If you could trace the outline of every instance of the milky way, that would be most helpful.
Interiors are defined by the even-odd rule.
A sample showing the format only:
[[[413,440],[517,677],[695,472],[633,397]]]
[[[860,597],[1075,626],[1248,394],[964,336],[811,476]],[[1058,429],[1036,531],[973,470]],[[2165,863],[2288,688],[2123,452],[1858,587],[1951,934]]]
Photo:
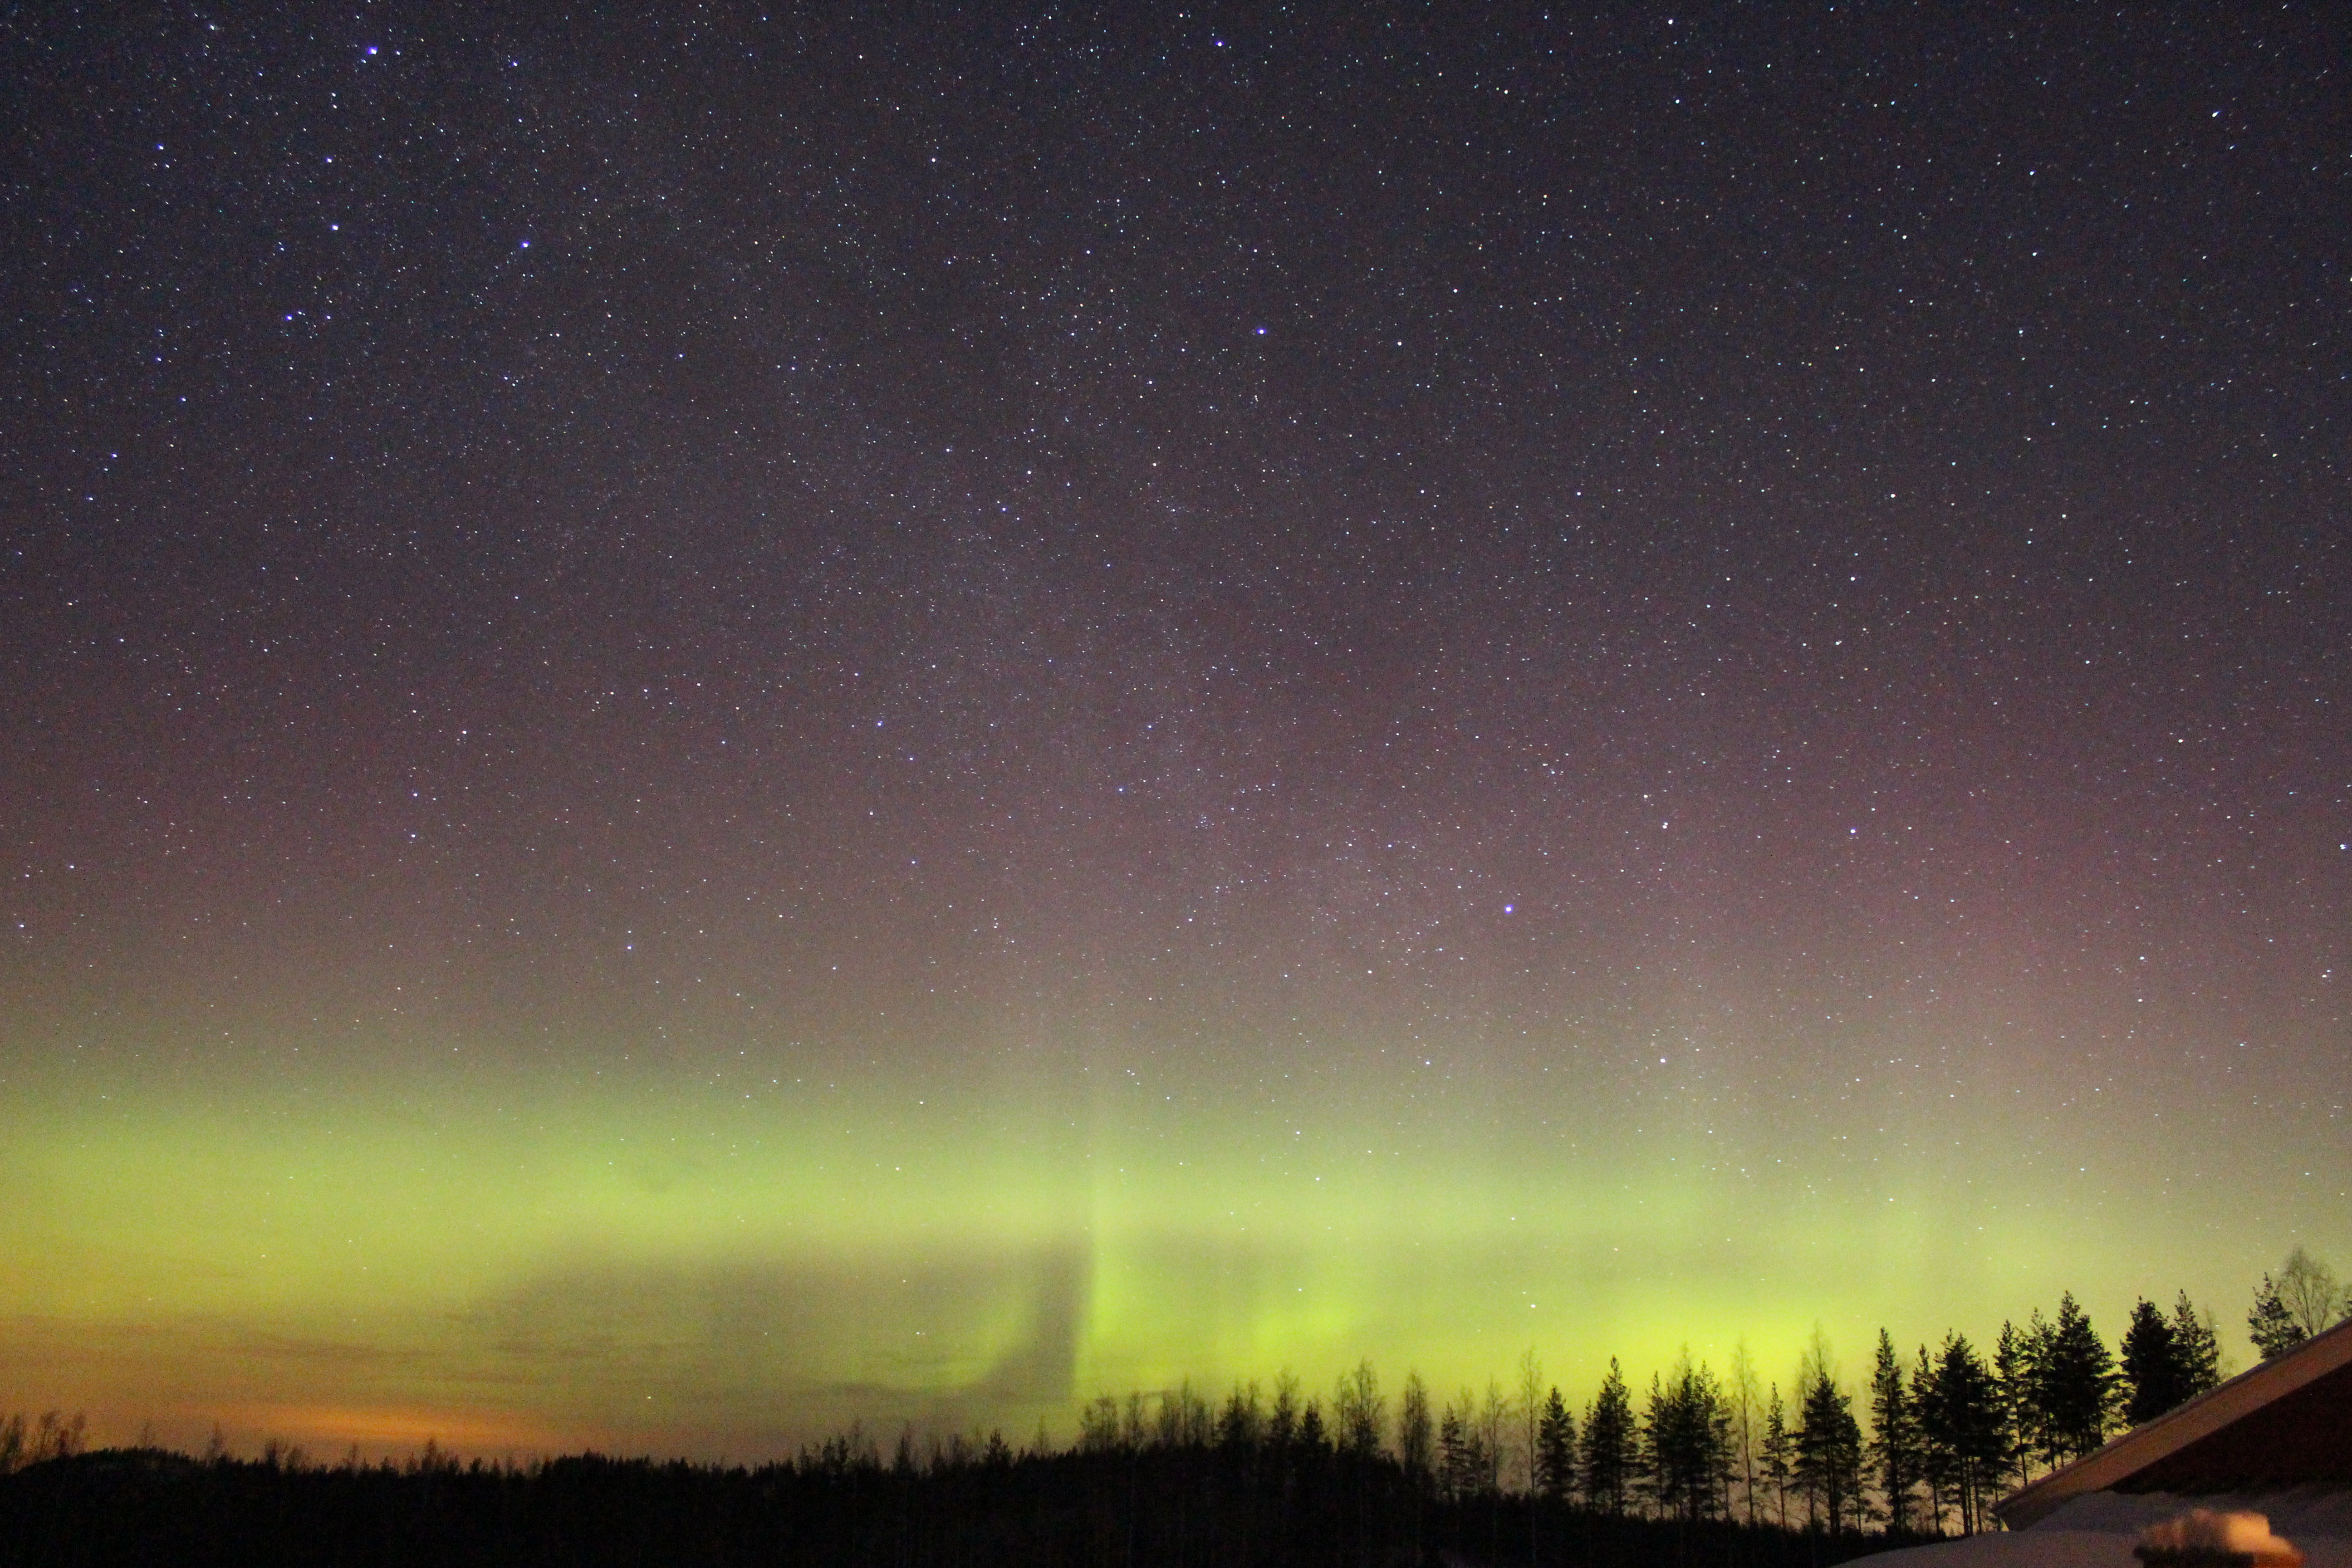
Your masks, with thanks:
[[[1090,1394],[1353,1366],[1484,1385],[1531,1346],[1577,1398],[1606,1366],[1749,1351],[1780,1379],[1817,1323],[1856,1369],[1872,1338],[1978,1337],[2072,1289],[2112,1336],[2135,1297],[2188,1290],[2225,1326],[2291,1244],[2352,1259],[2346,964],[2352,960],[2345,19],[2311,10],[1637,15],[1328,9],[632,14],[590,22],[428,7],[237,16],[169,10],[8,22],[1,429],[0,1405],[87,1406],[100,1436],[236,1436],[756,1454],[854,1419],[1063,1431]]]

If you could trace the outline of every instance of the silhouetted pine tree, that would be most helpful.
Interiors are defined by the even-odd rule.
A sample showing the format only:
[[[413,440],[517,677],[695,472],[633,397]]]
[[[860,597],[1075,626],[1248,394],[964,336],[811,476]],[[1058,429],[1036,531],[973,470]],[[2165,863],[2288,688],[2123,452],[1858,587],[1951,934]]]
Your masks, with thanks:
[[[1626,1511],[1638,1462],[1636,1427],[1630,1394],[1617,1360],[1612,1356],[1608,1373],[1583,1422],[1582,1481],[1586,1506],[1609,1516],[1621,1516]]]
[[[1924,1343],[1918,1347],[1910,1377],[1910,1396],[1916,1436],[1920,1481],[1927,1492],[1921,1522],[1924,1531],[1939,1537],[1944,1534],[1947,1513],[1956,1508],[1958,1481],[1956,1458],[1946,1445],[1937,1440],[1928,1425],[1928,1405],[1936,1387],[1937,1363]]]
[[[1991,1494],[2000,1490],[2010,1466],[2010,1426],[2002,1412],[2000,1388],[1994,1375],[1964,1336],[1948,1332],[1927,1378],[1914,1383],[1924,1442],[1944,1471],[1964,1534],[1984,1528],[1984,1510]]]
[[[2255,1292],[2253,1306],[2247,1318],[2251,1337],[2264,1360],[2274,1359],[2299,1345],[2307,1336],[2287,1310],[2272,1277],[2266,1272]]]
[[[1259,1447],[1265,1436],[1266,1423],[1258,1384],[1253,1379],[1248,1384],[1235,1384],[1219,1415],[1216,1431],[1216,1445],[1230,1454],[1242,1454]]]
[[[1719,1386],[1704,1365],[1694,1367],[1685,1352],[1669,1378],[1654,1377],[1642,1437],[1644,1487],[1661,1515],[1692,1523],[1715,1516],[1721,1501],[1723,1479],[1729,1468],[1730,1435],[1728,1414]]]
[[[2036,1308],[2022,1331],[2004,1320],[1993,1366],[2002,1419],[2007,1429],[2008,1473],[2021,1483],[2031,1479],[2031,1458],[2044,1449],[2037,1384],[2041,1354],[2049,1338],[2048,1326]]]
[[[1557,1386],[1553,1386],[1542,1405],[1538,1429],[1536,1489],[1540,1496],[1556,1503],[1567,1503],[1572,1497],[1576,1489],[1577,1452],[1575,1422]]]
[[[1276,1375],[1274,1398],[1266,1418],[1265,1440],[1268,1447],[1276,1450],[1286,1449],[1292,1446],[1297,1436],[1299,1419],[1297,1401],[1298,1381],[1295,1375],[1286,1371]]]
[[[1492,1468],[1481,1432],[1474,1394],[1465,1389],[1457,1400],[1446,1405],[1439,1428],[1439,1441],[1442,1492],[1449,1500],[1461,1501],[1485,1494]]]
[[[1309,1399],[1300,1417],[1295,1447],[1303,1453],[1311,1456],[1329,1453],[1331,1446],[1318,1400]]]
[[[1772,1491],[1776,1507],[1775,1521],[1783,1530],[1789,1526],[1788,1496],[1793,1478],[1793,1445],[1788,1427],[1783,1402],[1775,1383],[1769,1389],[1764,1437],[1759,1451],[1759,1474]]]
[[[2173,1325],[2160,1310],[2142,1297],[2136,1304],[2121,1343],[2122,1373],[2128,1389],[2124,1413],[2126,1424],[2137,1426],[2183,1404],[2190,1395],[2189,1376]]]
[[[1645,1511],[1655,1517],[1675,1517],[1675,1510],[1667,1505],[1663,1495],[1673,1484],[1660,1474],[1661,1467],[1657,1443],[1664,1416],[1662,1407],[1664,1402],[1661,1375],[1654,1372],[1645,1414],[1637,1420],[1637,1458],[1633,1491],[1643,1503]]]
[[[2352,1314],[2352,1300],[2341,1288],[2332,1271],[2299,1245],[2292,1249],[2275,1281],[2267,1272],[2255,1294],[2254,1307],[2248,1319],[2252,1338],[2265,1359],[2273,1359]]]
[[[2192,1397],[2218,1386],[2221,1380],[2220,1347],[2217,1330],[2210,1310],[2200,1312],[2192,1306],[2184,1290],[2179,1293],[2171,1320],[2176,1342]]]
[[[1080,1412],[1079,1451],[1090,1454],[1118,1452],[1122,1446],[1122,1435],[1118,1400],[1105,1394],[1089,1402]]]
[[[1795,1480],[1809,1500],[1809,1521],[1824,1527],[1832,1534],[1859,1525],[1863,1458],[1863,1435],[1852,1411],[1850,1397],[1839,1391],[1826,1371],[1818,1369],[1801,1404],[1802,1425],[1795,1436]]]
[[[1888,1331],[1882,1328],[1876,1348],[1870,1390],[1872,1436],[1867,1453],[1884,1500],[1887,1530],[1906,1532],[1915,1528],[1916,1490],[1922,1478],[1917,1419],[1911,1390],[1906,1388],[1902,1364]]]
[[[2062,1295],[2056,1320],[2052,1323],[2039,1358],[2033,1383],[2046,1458],[2053,1465],[2088,1454],[2104,1443],[2116,1401],[2117,1379],[2113,1357],[2069,1291]]]

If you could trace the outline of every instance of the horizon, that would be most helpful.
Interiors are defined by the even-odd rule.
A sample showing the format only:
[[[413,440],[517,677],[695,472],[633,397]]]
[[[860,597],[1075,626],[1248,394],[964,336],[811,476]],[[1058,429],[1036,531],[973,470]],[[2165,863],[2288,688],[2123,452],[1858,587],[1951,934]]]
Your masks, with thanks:
[[[293,1448],[313,1464],[400,1461],[431,1450],[463,1460],[545,1459],[578,1454],[751,1466],[803,1459],[832,1439],[862,1439],[880,1453],[908,1436],[921,1455],[945,1443],[1002,1435],[1017,1454],[1065,1452],[1078,1444],[1084,1409],[1105,1399],[1152,1408],[1189,1394],[1215,1412],[1229,1396],[1272,1399],[1285,1378],[1292,1380],[1301,1407],[1332,1408],[1334,1388],[1368,1364],[1393,1426],[1394,1404],[1407,1376],[1422,1376],[1433,1408],[1497,1392],[1516,1406],[1525,1404],[1519,1383],[1528,1355],[1535,1357],[1540,1392],[1559,1392],[1580,1421],[1612,1363],[1617,1363],[1638,1401],[1652,1381],[1687,1363],[1730,1386],[1743,1352],[1756,1373],[1758,1422],[1770,1396],[1778,1394],[1792,1415],[1809,1358],[1825,1349],[1831,1381],[1860,1405],[1868,1375],[1818,1323],[1779,1373],[1738,1336],[1720,1358],[1699,1353],[1685,1343],[1653,1364],[1606,1352],[1588,1378],[1564,1379],[1532,1342],[1508,1364],[1452,1382],[1425,1376],[1420,1367],[1384,1370],[1369,1353],[1318,1381],[1286,1364],[1266,1376],[1246,1372],[1220,1384],[1188,1374],[1155,1387],[1099,1388],[1057,1405],[956,1407],[900,1402],[887,1419],[870,1419],[852,1403],[835,1403],[830,1424],[796,1421],[784,1412],[739,1450],[657,1447],[660,1427],[635,1427],[640,1447],[604,1442],[593,1432],[572,1442],[519,1442],[497,1414],[289,1407],[205,1413],[182,1409],[159,1423],[155,1412],[138,1417],[136,1442],[123,1439],[125,1410],[107,1412],[86,1427],[85,1446],[92,1448],[155,1447],[184,1454],[214,1453],[238,1459]],[[2192,1308],[2221,1329],[2219,1376],[2225,1382],[2258,1365],[2263,1358],[2252,1340],[2240,1346],[2212,1305],[2191,1300]],[[2002,1320],[2019,1330],[2055,1313],[2055,1298]],[[34,1402],[35,1410],[76,1422],[88,1421],[87,1405]],[[1990,1361],[2000,1328],[1984,1334],[1950,1328]],[[1910,1341],[1892,1335],[1899,1355],[1942,1345],[1940,1333]],[[2121,1358],[2121,1331],[2097,1330]],[[2137,1293],[2167,1311],[2171,1308],[2156,1297]],[[2085,1309],[2095,1331],[2102,1316]]]
[[[0,31],[24,132],[0,148],[11,246],[0,366],[0,1407],[86,1409],[99,1432],[522,1450],[780,1454],[862,1418],[1013,1436],[1099,1393],[1418,1368],[1440,1395],[1540,1355],[1563,1390],[1747,1342],[1769,1381],[1822,1329],[1855,1377],[1877,1335],[1986,1338],[2070,1290],[2112,1340],[2137,1294],[2208,1308],[2242,1365],[2246,1297],[2293,1247],[2352,1268],[2352,566],[2340,118],[2352,13],[2084,15],[2049,27],[1954,13],[1213,10],[620,9],[594,26],[433,3],[403,14],[31,16]]]

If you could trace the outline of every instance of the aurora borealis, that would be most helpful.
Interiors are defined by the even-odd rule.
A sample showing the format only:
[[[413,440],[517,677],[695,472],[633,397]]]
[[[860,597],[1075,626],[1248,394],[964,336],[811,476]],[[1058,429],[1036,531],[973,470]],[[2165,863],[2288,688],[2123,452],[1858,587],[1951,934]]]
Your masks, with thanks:
[[[99,1437],[405,1447],[766,1455],[845,1425],[1066,1431],[1092,1394],[1377,1366],[1482,1387],[1533,1345],[1562,1388],[1747,1345],[1781,1380],[1817,1322],[1855,1369],[1882,1323],[1906,1346],[2077,1296],[2111,1337],[2137,1293],[2212,1307],[2241,1364],[2247,1292],[2293,1244],[2352,1263],[2352,848],[2345,18],[2317,9],[1447,15],[1410,8],[789,11],[730,6],[565,19],[541,7],[89,11],[0,23],[8,90],[0,550],[0,1408],[86,1408]]]

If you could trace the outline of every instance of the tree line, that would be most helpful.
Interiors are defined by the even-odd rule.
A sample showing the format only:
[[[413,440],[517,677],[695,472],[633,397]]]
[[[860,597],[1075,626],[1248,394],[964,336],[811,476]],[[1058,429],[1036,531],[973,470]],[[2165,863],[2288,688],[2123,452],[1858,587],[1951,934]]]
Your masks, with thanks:
[[[1191,1387],[1091,1401],[1066,1447],[1046,1435],[1018,1449],[999,1432],[925,1440],[903,1431],[888,1456],[858,1428],[782,1462],[747,1469],[581,1457],[525,1466],[461,1465],[432,1446],[406,1463],[320,1465],[274,1443],[255,1462],[234,1459],[218,1434],[201,1461],[148,1447],[84,1454],[83,1424],[55,1414],[0,1422],[0,1561],[302,1562],[444,1561],[963,1563],[1005,1556],[1068,1563],[1423,1563],[1437,1553],[1570,1568],[1702,1559],[1731,1568],[1803,1568],[1892,1544],[1988,1528],[1994,1499],[2214,1386],[2226,1373],[2215,1320],[2181,1292],[2168,1310],[2142,1298],[2112,1348],[2073,1297],[2002,1326],[1989,1355],[1957,1331],[1906,1354],[1882,1329],[1864,1381],[1850,1390],[1818,1331],[1783,1385],[1762,1379],[1743,1347],[1721,1374],[1685,1353],[1637,1389],[1615,1359],[1589,1399],[1572,1405],[1528,1349],[1508,1389],[1497,1379],[1440,1400],[1416,1372],[1390,1394],[1369,1360],[1317,1395],[1288,1373],[1208,1399]],[[2299,1248],[2257,1288],[2247,1322],[2257,1350],[2275,1356],[2352,1313],[2332,1273]]]
[[[295,1449],[200,1458],[145,1447],[62,1456],[0,1479],[0,1561],[80,1568],[167,1562],[187,1568],[371,1568],[428,1562],[452,1568],[649,1568],[747,1563],[944,1568],[1019,1562],[1057,1568],[1437,1568],[1442,1561],[1568,1568],[1652,1568],[1668,1561],[1722,1568],[1826,1568],[1888,1543],[1883,1535],[1812,1533],[1716,1519],[1696,1523],[1551,1509],[1523,1494],[1493,1492],[1451,1500],[1409,1476],[1391,1449],[1353,1437],[1320,1400],[1260,1400],[1255,1425],[1179,1394],[1135,1400],[1140,1432],[1121,1403],[1106,1443],[1016,1447],[998,1433],[922,1442],[905,1433],[887,1452],[855,1428],[784,1461],[751,1468],[583,1455],[517,1465],[462,1462],[433,1447],[403,1462],[313,1464]]]
[[[1759,1380],[1743,1347],[1722,1376],[1685,1354],[1637,1399],[1615,1360],[1580,1416],[1555,1387],[1539,1390],[1532,1352],[1524,1361],[1516,1402],[1491,1381],[1483,1400],[1465,1391],[1444,1409],[1431,1483],[1449,1499],[1494,1491],[1505,1484],[1501,1434],[1516,1421],[1524,1428],[1523,1485],[1532,1498],[1601,1513],[1695,1521],[1721,1517],[1834,1534],[1874,1524],[1894,1534],[1932,1536],[1987,1529],[1997,1498],[2219,1385],[2226,1372],[2215,1316],[2194,1306],[2181,1291],[2168,1311],[2142,1297],[2112,1350],[2070,1292],[2052,1313],[2003,1323],[1989,1355],[1957,1331],[1906,1356],[1882,1329],[1857,1412],[1819,1334],[1802,1355],[1787,1391]],[[2352,1314],[2352,1292],[2299,1246],[2276,1276],[2264,1275],[2246,1321],[2256,1350],[2273,1358]],[[1396,1443],[1408,1471],[1424,1447],[1425,1398],[1408,1379]]]

